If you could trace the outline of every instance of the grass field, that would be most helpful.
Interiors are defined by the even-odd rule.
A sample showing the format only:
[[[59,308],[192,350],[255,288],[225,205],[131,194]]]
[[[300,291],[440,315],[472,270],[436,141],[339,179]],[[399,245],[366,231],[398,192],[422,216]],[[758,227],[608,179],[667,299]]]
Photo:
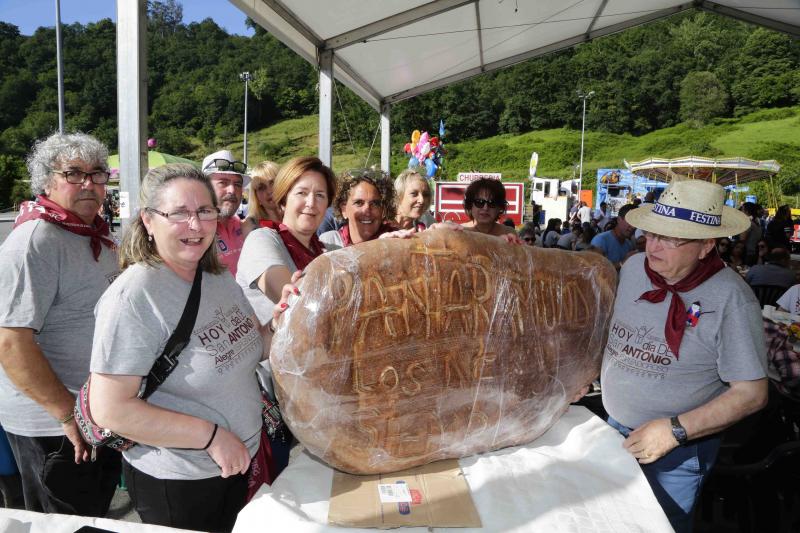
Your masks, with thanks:
[[[787,192],[794,193],[800,186],[800,107],[760,110],[736,119],[717,119],[711,124],[696,129],[684,124],[660,130],[638,137],[591,131],[586,132],[584,155],[584,185],[593,189],[597,168],[623,168],[623,159],[631,162],[654,157],[678,157],[692,155],[711,157],[743,157],[757,159],[776,159],[783,167],[774,182]],[[522,180],[527,178],[529,158],[534,150],[540,154],[537,175],[567,179],[573,177],[580,153],[580,131],[563,128],[530,132],[519,135],[501,135],[489,138],[458,143],[445,143],[448,154],[445,160],[444,177],[453,179],[460,171],[502,172],[504,179]],[[318,145],[318,116],[308,116],[297,119],[287,120],[248,135],[249,159],[251,163],[266,159],[282,162],[294,156],[316,154]],[[349,142],[334,142],[333,168],[338,173],[346,169],[378,164],[380,159],[378,140],[367,163],[368,145],[355,145],[355,154]],[[402,152],[402,144],[392,145],[392,170],[395,174],[406,167],[408,159]],[[242,138],[227,146],[237,154],[242,154]],[[753,188],[760,196],[765,195],[765,184],[755,184]],[[194,153],[193,158],[200,160],[203,154]]]

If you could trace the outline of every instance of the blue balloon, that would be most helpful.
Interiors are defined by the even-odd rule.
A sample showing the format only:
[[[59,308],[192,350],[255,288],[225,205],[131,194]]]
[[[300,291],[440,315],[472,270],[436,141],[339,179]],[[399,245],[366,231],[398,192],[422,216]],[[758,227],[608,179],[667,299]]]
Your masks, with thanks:
[[[432,177],[435,175],[437,168],[436,164],[434,163],[432,159],[428,159],[425,161],[426,173],[427,177]]]
[[[417,157],[412,156],[409,160],[408,167],[410,169],[412,169],[418,166],[419,166],[419,161],[415,158]]]

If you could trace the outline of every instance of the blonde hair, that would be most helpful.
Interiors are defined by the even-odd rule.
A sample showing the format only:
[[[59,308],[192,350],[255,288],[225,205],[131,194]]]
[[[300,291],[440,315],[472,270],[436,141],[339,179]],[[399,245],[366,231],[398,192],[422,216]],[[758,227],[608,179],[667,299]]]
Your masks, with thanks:
[[[177,163],[173,163],[150,169],[140,184],[140,211],[150,208],[157,209],[161,202],[161,194],[171,181],[177,179],[186,179],[200,182],[207,188],[213,205],[217,208],[217,200],[213,189],[207,177],[199,170],[192,165]],[[150,240],[148,233],[141,216],[137,216],[131,223],[123,239],[119,252],[119,264],[121,271],[136,263],[142,263],[152,266],[162,264],[163,260],[158,253],[155,241]],[[204,271],[214,274],[224,273],[226,269],[218,259],[215,246],[213,241],[200,260],[199,265]]]
[[[274,186],[275,179],[279,171],[280,167],[277,163],[270,161],[263,161],[254,167],[250,173],[251,179],[249,192],[247,217],[252,218],[257,221],[269,218],[267,212],[260,204],[256,192],[257,188],[262,184],[271,180]],[[274,187],[273,189],[273,199],[274,197]]]
[[[428,212],[432,201],[432,196],[428,180],[419,172],[413,169],[406,169],[399,174],[394,181],[395,194],[395,203],[396,209],[399,209],[400,203],[401,205],[407,187],[411,182],[418,180],[424,183],[429,194],[423,196],[425,202],[422,209],[423,213]]]
[[[328,207],[333,202],[335,197],[337,188],[336,179],[333,171],[318,158],[314,156],[304,156],[295,158],[289,161],[282,166],[275,179],[273,191],[273,197],[277,205],[281,207],[285,207],[288,194],[291,189],[299,178],[307,172],[311,171],[316,172],[323,176],[326,182],[328,198]]]

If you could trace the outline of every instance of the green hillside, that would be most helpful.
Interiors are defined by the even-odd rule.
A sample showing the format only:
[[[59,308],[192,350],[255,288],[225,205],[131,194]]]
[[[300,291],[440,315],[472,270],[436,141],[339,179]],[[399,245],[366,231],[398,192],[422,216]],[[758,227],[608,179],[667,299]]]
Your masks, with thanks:
[[[587,131],[584,152],[584,181],[586,187],[593,187],[597,168],[623,168],[623,160],[635,161],[653,157],[677,157],[691,155],[710,157],[744,157],[756,159],[776,159],[783,167],[773,181],[788,194],[800,193],[800,106],[759,111],[736,119],[717,119],[705,127],[693,128],[683,124],[638,136]],[[537,175],[567,179],[571,177],[579,160],[580,131],[562,128],[514,135],[507,134],[477,140],[444,144],[448,152],[445,162],[445,179],[452,178],[460,171],[502,172],[504,179],[519,180],[527,178],[529,160],[532,150],[540,153]],[[285,121],[248,135],[250,163],[266,159],[282,162],[294,156],[316,154],[318,143],[318,117],[314,115]],[[369,145],[355,145],[355,155],[349,141],[338,140],[334,144],[333,166],[336,172],[365,165]],[[406,136],[396,131],[393,140],[392,169],[394,174],[406,167],[408,158],[401,151]],[[380,164],[378,140],[367,165]],[[242,152],[241,137],[228,147],[238,154]],[[767,192],[757,183],[753,189],[762,196]],[[201,159],[203,154],[195,151],[194,159]]]

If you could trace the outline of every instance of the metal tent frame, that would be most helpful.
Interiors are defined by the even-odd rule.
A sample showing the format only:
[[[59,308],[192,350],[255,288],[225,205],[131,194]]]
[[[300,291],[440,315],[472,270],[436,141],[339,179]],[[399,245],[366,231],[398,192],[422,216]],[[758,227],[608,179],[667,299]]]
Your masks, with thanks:
[[[381,114],[381,167],[389,172],[391,105],[437,88],[567,48],[583,42],[695,8],[724,15],[800,37],[800,0],[691,0],[430,0],[385,0],[366,2],[359,0],[229,0],[234,5],[319,69],[319,157],[330,165],[332,156],[331,126],[333,107],[333,82],[335,78],[356,93]],[[127,192],[131,214],[137,209],[138,187],[146,165],[146,0],[118,0],[117,27],[119,144],[121,161],[122,190]]]

